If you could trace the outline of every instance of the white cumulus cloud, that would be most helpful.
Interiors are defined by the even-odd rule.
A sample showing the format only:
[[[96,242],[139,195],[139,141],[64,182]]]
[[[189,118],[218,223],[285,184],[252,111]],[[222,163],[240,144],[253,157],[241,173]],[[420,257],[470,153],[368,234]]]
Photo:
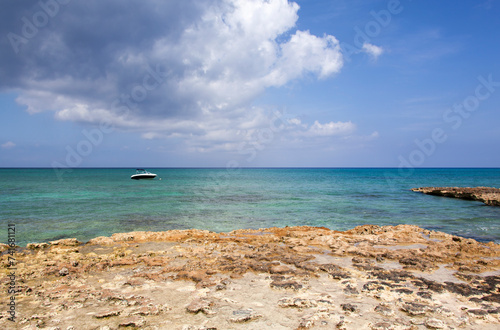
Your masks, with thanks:
[[[117,0],[102,1],[90,0],[83,2],[72,2],[58,17],[58,23],[44,30],[26,45],[15,59],[16,74],[7,75],[8,70],[0,71],[0,89],[4,83],[19,93],[18,103],[25,105],[30,113],[52,111],[58,120],[98,124],[104,121],[124,130],[134,130],[146,139],[179,137],[191,145],[218,144],[228,148],[242,136],[236,132],[243,130],[257,130],[266,126],[266,118],[262,110],[251,106],[253,101],[269,87],[282,87],[304,76],[325,79],[339,73],[344,63],[338,40],[332,35],[317,36],[297,29],[299,4],[285,0],[213,0],[201,2],[192,0],[174,1],[131,1],[127,6]],[[353,123],[315,123],[304,132],[304,126],[289,126],[302,132],[303,136],[330,136],[353,130]]]
[[[355,130],[355,126],[351,121],[345,122],[330,122],[322,124],[316,120],[307,130],[302,133],[303,136],[310,137],[318,137],[333,136],[346,135],[351,133]]]

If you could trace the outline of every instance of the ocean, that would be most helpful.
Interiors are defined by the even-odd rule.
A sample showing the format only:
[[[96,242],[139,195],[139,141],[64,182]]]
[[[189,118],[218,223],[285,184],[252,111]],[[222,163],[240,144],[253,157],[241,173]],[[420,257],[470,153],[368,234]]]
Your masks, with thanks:
[[[413,187],[432,186],[479,186],[500,187],[500,169],[437,169],[333,168],[209,169],[193,169],[151,168],[147,170],[159,175],[155,180],[131,180],[130,176],[135,173],[135,169],[80,168],[63,171],[51,169],[5,169],[0,169],[0,223],[3,228],[3,242],[7,242],[7,224],[15,224],[17,244],[23,246],[30,242],[45,242],[62,238],[74,237],[82,241],[119,232],[140,231],[159,231],[194,228],[220,232],[225,232],[237,229],[294,226],[321,226],[336,230],[347,230],[363,224],[388,225],[409,224],[484,241],[500,242],[500,208],[486,206],[478,202],[431,196],[409,191]]]

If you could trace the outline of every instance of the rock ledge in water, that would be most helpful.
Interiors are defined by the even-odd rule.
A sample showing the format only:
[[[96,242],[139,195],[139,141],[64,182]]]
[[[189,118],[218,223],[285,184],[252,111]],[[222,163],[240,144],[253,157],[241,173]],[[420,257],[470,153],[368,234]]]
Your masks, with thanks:
[[[423,187],[419,188],[415,188],[411,189],[412,191],[419,192],[430,195],[439,196],[450,197],[462,199],[467,200],[480,201],[490,206],[500,206],[500,189],[496,188],[488,187]]]

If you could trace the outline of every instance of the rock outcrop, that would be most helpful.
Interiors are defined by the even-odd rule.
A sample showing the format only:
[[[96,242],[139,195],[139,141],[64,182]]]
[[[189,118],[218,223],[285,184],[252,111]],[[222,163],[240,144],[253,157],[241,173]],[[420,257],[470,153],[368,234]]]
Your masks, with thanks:
[[[419,192],[430,195],[456,198],[475,201],[480,201],[490,206],[500,206],[500,189],[496,188],[488,187],[423,187],[419,188],[415,188],[411,189],[412,191]]]
[[[228,233],[217,233],[199,230],[177,230],[162,232],[135,232],[96,238],[84,244],[74,240],[63,240],[19,249],[0,255],[0,265],[5,274],[0,279],[0,301],[4,302],[0,311],[0,329],[119,329],[123,327],[146,329],[422,329],[500,329],[500,244],[486,243],[408,225],[384,226],[365,225],[343,232],[314,227],[296,227],[238,230]],[[6,303],[15,300],[15,323],[9,320],[11,308]],[[8,293],[11,286],[15,286],[15,294]]]

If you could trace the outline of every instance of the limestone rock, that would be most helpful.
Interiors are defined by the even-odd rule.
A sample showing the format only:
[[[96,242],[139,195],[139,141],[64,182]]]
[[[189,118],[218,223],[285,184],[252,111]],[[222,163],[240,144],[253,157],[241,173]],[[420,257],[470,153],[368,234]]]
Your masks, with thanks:
[[[431,329],[442,329],[446,327],[445,323],[441,320],[433,318],[432,318],[425,320],[425,326]]]
[[[66,276],[70,273],[69,272],[68,268],[64,267],[59,271],[59,276]]]
[[[76,238],[69,238],[65,239],[62,239],[54,241],[50,241],[50,244],[56,246],[56,245],[63,246],[70,246],[70,247],[74,246],[78,246],[82,244],[83,243],[79,242]]]
[[[185,308],[188,312],[196,314],[196,313],[201,312],[208,315],[208,314],[212,314],[214,313],[211,308],[213,304],[213,302],[209,300],[200,298],[194,300]]]
[[[431,195],[449,197],[457,198],[466,200],[481,201],[487,205],[494,206],[500,206],[500,189],[496,188],[486,187],[441,187],[423,187],[419,188],[415,188],[411,189],[413,191]]]
[[[316,301],[312,299],[307,299],[290,297],[287,297],[283,298],[278,301],[278,305],[281,307],[288,307],[305,308],[314,307],[318,305],[317,301]]]
[[[422,315],[426,313],[428,309],[429,308],[425,305],[417,303],[411,302],[406,302],[401,308],[402,310],[406,312],[410,315],[414,316],[418,315]]]
[[[98,313],[94,315],[94,317],[100,319],[100,318],[104,318],[116,316],[120,315],[122,311],[117,309],[111,309],[113,310],[109,310]]]
[[[124,319],[121,322],[120,320],[119,326],[122,327],[130,327],[139,328],[144,326],[146,322],[145,321],[145,320],[140,317],[136,316],[132,316]]]

